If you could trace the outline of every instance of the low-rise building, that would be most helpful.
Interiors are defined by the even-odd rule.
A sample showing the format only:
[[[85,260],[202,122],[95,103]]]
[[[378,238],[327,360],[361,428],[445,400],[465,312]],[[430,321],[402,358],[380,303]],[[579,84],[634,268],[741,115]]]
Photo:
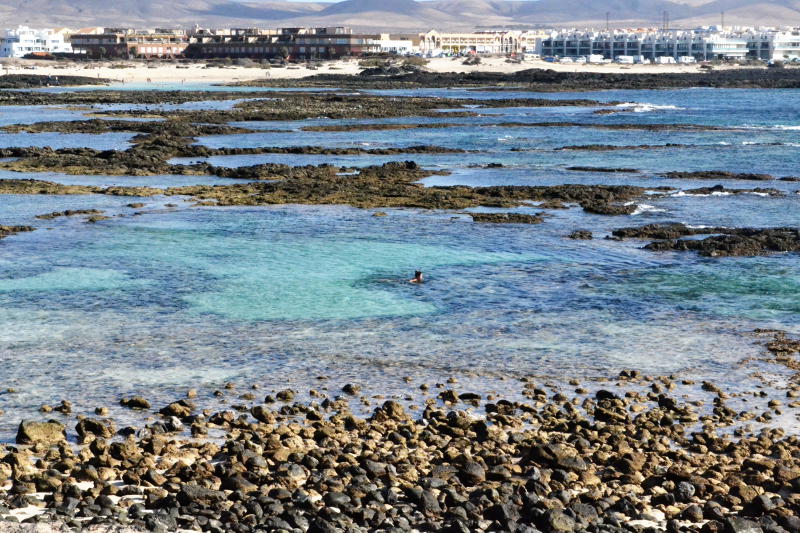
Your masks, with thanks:
[[[791,31],[740,29],[731,30],[712,27],[689,30],[669,30],[647,29],[599,31],[589,30],[569,30],[555,31],[542,41],[541,54],[547,56],[573,57],[597,54],[609,59],[625,56],[640,57],[654,61],[664,57],[676,59],[690,57],[697,61],[714,60],[762,59],[766,60],[789,59],[800,57],[800,29]]]
[[[377,44],[381,39],[381,35],[367,34],[355,34],[348,28],[335,27],[331,28],[286,28],[278,30],[235,30],[228,32],[203,32],[190,35],[190,43],[185,52],[186,57],[197,58],[242,58],[261,59],[284,58],[296,60],[331,59],[381,52],[381,45]]]
[[[93,59],[169,58],[182,57],[189,42],[186,33],[182,30],[159,29],[146,31],[120,28],[91,28],[82,30],[71,36],[72,49],[74,54]]]
[[[0,39],[0,57],[9,57],[20,58],[73,53],[68,37],[70,30],[65,28],[51,29],[33,29],[26,26],[19,26],[18,28],[6,30]]]
[[[479,54],[512,54],[528,52],[535,52],[537,45],[537,39],[544,37],[537,32],[507,31],[490,31],[466,33],[447,33],[433,30],[421,35],[421,50],[423,54],[431,56],[446,55],[454,55],[470,53]]]

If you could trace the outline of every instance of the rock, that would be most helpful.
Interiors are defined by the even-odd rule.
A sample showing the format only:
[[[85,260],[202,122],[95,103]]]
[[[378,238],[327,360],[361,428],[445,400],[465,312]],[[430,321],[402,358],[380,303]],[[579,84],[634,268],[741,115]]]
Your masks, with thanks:
[[[151,408],[150,402],[144,398],[140,396],[136,396],[128,398],[124,398],[120,401],[120,405],[127,408],[132,409],[140,409],[147,410]]]
[[[725,528],[725,533],[763,533],[762,529],[756,522],[743,518],[734,516],[726,519],[724,524]]]
[[[274,414],[272,410],[267,407],[263,405],[258,405],[253,407],[250,411],[254,418],[260,422],[268,424],[274,423],[276,419]]]
[[[171,403],[159,411],[159,413],[167,417],[175,417],[181,419],[191,416],[193,408],[193,404],[187,400],[181,400],[176,402]]]
[[[290,389],[287,389],[280,391],[276,394],[276,398],[281,401],[285,402],[289,402],[293,400],[296,396],[296,392]]]
[[[178,501],[183,505],[188,505],[192,503],[209,506],[225,501],[227,498],[224,492],[210,489],[195,484],[183,483],[180,487],[177,497]]]
[[[361,387],[360,385],[352,384],[346,384],[342,389],[342,391],[348,394],[352,395],[356,395],[360,393],[361,391]]]
[[[575,240],[593,240],[593,233],[588,230],[576,230],[569,234],[568,238]]]
[[[481,223],[521,224],[541,224],[544,220],[541,216],[537,215],[524,214],[520,213],[469,213],[475,223]]]
[[[65,426],[57,421],[52,420],[47,422],[23,421],[20,424],[16,439],[17,444],[24,445],[31,445],[42,444],[48,446],[53,446],[66,441],[66,435]]]
[[[89,418],[84,418],[78,422],[75,429],[79,437],[83,439],[90,435],[108,439],[112,437],[116,434],[116,424],[111,420],[101,420]]]
[[[575,531],[576,524],[574,520],[563,512],[556,510],[548,510],[544,516],[542,525],[545,531],[552,533],[566,533]]]
[[[684,509],[681,514],[681,518],[690,522],[697,523],[703,521],[703,511],[701,507],[693,504]]]
[[[467,461],[459,470],[458,475],[462,482],[463,483],[468,486],[474,486],[486,480],[486,472],[482,465],[473,461]]]
[[[689,502],[695,493],[695,487],[689,482],[682,481],[678,483],[676,490],[676,500],[683,502]]]

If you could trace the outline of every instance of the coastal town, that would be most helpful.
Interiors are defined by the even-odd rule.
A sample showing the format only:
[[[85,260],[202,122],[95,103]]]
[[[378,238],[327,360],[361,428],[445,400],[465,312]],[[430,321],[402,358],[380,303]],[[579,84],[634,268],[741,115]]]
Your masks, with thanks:
[[[800,533],[800,0],[636,0],[625,2],[574,0],[216,0],[109,2],[98,0],[0,0],[0,165],[0,533]]]
[[[800,28],[706,27],[691,29],[645,28],[609,29],[569,29],[457,32],[432,30],[424,33],[377,34],[357,33],[346,27],[260,29],[256,28],[221,29],[141,29],[96,27],[73,30],[67,28],[39,29],[21,26],[15,29],[7,29],[0,40],[0,58],[109,60],[134,59],[203,59],[238,58],[284,60],[300,62],[386,54],[432,58],[464,55],[529,57],[569,63],[598,63],[614,61],[621,63],[690,63],[702,61],[744,61],[783,62],[800,61]]]

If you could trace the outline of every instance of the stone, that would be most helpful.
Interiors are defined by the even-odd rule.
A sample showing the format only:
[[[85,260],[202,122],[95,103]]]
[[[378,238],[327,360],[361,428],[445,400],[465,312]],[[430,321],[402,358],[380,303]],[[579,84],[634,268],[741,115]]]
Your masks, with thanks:
[[[88,436],[95,436],[107,439],[112,438],[116,433],[116,424],[111,420],[101,420],[90,418],[84,418],[78,422],[75,429],[78,435],[81,439],[85,439]]]
[[[183,505],[188,505],[193,503],[210,506],[225,501],[227,498],[224,492],[210,489],[194,484],[183,483],[180,487],[177,497],[178,501]]]
[[[144,398],[140,396],[135,396],[128,398],[124,398],[120,401],[120,405],[127,408],[134,409],[138,409],[147,410],[151,408],[150,402]]]
[[[467,461],[459,471],[459,477],[464,484],[468,486],[473,486],[485,481],[486,477],[485,469],[479,463],[472,461]]]
[[[756,522],[740,517],[733,516],[726,519],[724,523],[725,529],[725,533],[763,533],[762,529]]]
[[[40,444],[48,446],[53,446],[66,441],[66,435],[65,426],[59,422],[52,420],[47,422],[21,421],[16,438],[16,443],[22,445],[33,445]]]

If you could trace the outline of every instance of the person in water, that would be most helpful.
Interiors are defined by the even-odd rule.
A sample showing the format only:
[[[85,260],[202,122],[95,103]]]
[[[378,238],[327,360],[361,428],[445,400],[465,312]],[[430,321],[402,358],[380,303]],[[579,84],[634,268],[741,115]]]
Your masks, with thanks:
[[[423,272],[419,270],[416,270],[413,278],[408,281],[411,283],[415,283],[419,284],[424,283],[423,276]]]

